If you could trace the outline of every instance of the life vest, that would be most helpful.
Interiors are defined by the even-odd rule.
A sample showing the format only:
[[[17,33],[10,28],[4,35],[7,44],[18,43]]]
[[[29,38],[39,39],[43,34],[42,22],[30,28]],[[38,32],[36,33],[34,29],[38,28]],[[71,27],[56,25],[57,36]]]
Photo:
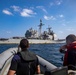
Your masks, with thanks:
[[[67,66],[71,65],[76,66],[76,43],[74,43],[70,44],[68,47],[67,45],[67,50],[65,54],[64,59],[63,66]]]
[[[35,74],[38,63],[38,60],[35,54],[27,50],[25,51],[18,52],[16,55],[18,57],[14,59],[17,59],[17,64],[18,62],[17,66],[16,75],[34,75]]]

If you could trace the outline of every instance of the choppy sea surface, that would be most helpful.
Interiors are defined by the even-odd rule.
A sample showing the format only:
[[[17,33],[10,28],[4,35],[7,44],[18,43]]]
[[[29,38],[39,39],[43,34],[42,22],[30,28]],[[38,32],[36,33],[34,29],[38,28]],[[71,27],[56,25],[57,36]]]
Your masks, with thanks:
[[[60,46],[64,45],[60,43],[61,44],[31,44],[29,48],[30,51],[32,51],[38,55],[42,57],[53,64],[58,67],[62,66],[63,61],[61,60],[62,56],[65,56],[59,52],[59,50]],[[19,45],[15,44],[9,44],[11,45],[6,44],[8,45],[0,45],[0,54],[6,50],[12,47],[17,47]]]

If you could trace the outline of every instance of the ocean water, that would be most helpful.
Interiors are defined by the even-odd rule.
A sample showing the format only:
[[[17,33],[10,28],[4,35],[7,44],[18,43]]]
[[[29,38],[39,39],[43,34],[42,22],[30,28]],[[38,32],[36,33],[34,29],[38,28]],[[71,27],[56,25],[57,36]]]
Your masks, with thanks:
[[[61,46],[64,44],[30,44],[29,50],[33,52],[42,57],[53,64],[58,67],[62,66],[63,61],[61,59],[64,55],[59,52],[60,45]],[[1,53],[8,49],[12,47],[18,47],[18,45],[16,44],[11,44],[9,45],[0,45],[0,53]]]

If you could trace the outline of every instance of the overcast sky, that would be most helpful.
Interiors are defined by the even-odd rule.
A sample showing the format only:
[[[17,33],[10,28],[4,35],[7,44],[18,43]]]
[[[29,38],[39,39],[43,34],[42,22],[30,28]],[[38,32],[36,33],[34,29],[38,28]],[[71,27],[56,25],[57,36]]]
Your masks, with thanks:
[[[40,22],[40,19],[42,19],[43,24],[45,24],[42,28],[42,32],[45,31],[47,31],[48,26],[51,27],[52,27],[52,29],[57,36],[57,38],[63,39],[64,38],[69,34],[75,34],[76,36],[76,0],[0,0],[0,38],[8,38],[16,36],[24,37],[25,35],[26,30],[27,30],[32,27],[33,29],[38,30],[38,26]]]

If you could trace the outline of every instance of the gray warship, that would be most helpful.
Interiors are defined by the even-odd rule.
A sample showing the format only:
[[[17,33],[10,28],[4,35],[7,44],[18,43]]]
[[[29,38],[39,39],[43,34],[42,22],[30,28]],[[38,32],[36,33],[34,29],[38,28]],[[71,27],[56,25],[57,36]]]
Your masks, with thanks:
[[[33,29],[33,28],[28,29],[25,33],[25,37],[18,37],[18,36],[7,39],[8,38],[0,38],[0,44],[19,44],[20,40],[24,38],[28,39],[29,43],[32,44],[42,44],[55,43],[63,43],[66,41],[64,40],[58,40],[60,39],[56,40],[57,35],[56,37],[56,35],[53,31],[51,27],[49,27],[48,26],[47,31],[43,31],[42,33],[42,27],[44,24],[43,25],[41,18],[40,20],[40,24],[38,25],[39,29],[39,33],[38,31]]]

